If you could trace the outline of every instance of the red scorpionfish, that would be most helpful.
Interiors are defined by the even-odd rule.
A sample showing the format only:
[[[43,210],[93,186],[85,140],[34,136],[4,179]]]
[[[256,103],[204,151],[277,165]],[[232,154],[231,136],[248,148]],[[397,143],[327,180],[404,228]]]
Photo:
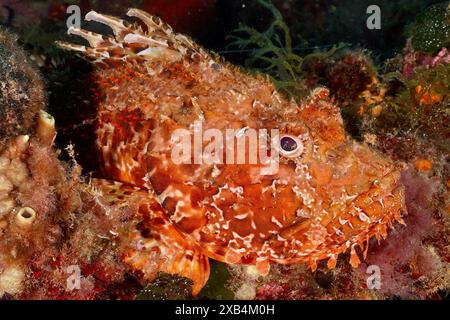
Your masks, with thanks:
[[[335,268],[339,254],[349,251],[350,264],[356,268],[367,253],[369,240],[374,237],[378,240],[387,237],[387,230],[395,222],[403,223],[402,216],[405,212],[403,186],[399,184],[400,170],[390,160],[363,144],[355,142],[346,134],[340,113],[325,88],[317,88],[300,104],[281,95],[266,77],[249,75],[202,48],[188,37],[175,32],[158,18],[136,9],[130,9],[127,15],[138,20],[135,24],[91,11],[85,19],[110,26],[114,35],[106,36],[72,27],[68,33],[80,36],[89,41],[89,46],[59,43],[64,49],[77,51],[91,60],[96,67],[95,75],[100,94],[96,123],[97,145],[103,168],[103,178],[93,181],[97,188],[113,202],[135,207],[134,224],[127,230],[123,261],[149,281],[160,271],[193,279],[193,293],[197,295],[209,277],[209,258],[230,264],[253,265],[261,275],[267,275],[271,264],[290,264],[307,263],[314,272],[319,260],[327,259],[328,268]],[[203,133],[210,129],[227,134],[227,130],[234,129],[236,134],[232,139],[245,135],[248,128],[279,131],[278,171],[263,172],[264,163],[245,161],[224,161],[225,154],[216,149],[214,161],[173,161],[174,133],[182,129],[196,136],[200,124]],[[194,152],[183,159],[190,160],[196,156]],[[235,145],[226,151],[238,151]],[[250,146],[245,156],[250,159]]]

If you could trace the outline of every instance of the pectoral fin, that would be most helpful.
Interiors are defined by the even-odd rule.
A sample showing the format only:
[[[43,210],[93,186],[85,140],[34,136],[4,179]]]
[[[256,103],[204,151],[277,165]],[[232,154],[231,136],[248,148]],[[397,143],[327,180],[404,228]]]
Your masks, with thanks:
[[[206,283],[209,277],[210,270],[208,257],[201,253],[197,245],[179,232],[166,216],[163,209],[156,200],[155,195],[151,192],[119,183],[105,180],[94,179],[92,185],[102,194],[102,198],[111,206],[128,210],[134,210],[134,214],[120,235],[122,257],[123,261],[135,271],[142,273],[144,279],[150,281],[154,279],[158,272],[162,272],[179,275],[193,280],[193,295],[197,295]]]

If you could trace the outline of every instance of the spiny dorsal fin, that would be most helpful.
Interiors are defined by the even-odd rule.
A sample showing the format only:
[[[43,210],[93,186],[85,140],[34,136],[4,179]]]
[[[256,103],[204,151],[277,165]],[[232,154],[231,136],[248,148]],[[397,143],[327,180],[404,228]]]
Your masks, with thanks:
[[[138,9],[131,9],[127,12],[127,16],[136,18],[142,21],[148,30],[144,31],[140,26],[132,25],[121,19],[91,11],[85,16],[85,20],[90,21],[95,21],[107,25],[112,29],[114,36],[104,36],[87,30],[70,27],[67,33],[80,36],[89,42],[89,46],[78,45],[62,42],[56,42],[63,49],[76,51],[98,62],[137,60],[174,62],[179,61],[185,57],[193,58],[193,55],[198,54],[206,58],[210,57],[208,53],[196,44],[188,37],[174,32],[171,27],[158,18]]]

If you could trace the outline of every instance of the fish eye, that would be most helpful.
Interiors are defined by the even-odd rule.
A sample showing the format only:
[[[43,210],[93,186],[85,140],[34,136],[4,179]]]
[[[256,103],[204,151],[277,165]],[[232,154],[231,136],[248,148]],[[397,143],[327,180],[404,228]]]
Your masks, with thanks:
[[[299,156],[303,153],[304,147],[302,142],[297,137],[290,135],[284,135],[280,137],[280,153],[284,156],[290,158],[298,157]]]

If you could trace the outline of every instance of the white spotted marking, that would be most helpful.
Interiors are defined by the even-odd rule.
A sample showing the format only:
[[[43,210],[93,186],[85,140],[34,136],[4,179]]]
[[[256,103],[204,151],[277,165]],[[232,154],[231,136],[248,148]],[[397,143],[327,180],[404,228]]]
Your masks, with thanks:
[[[277,219],[275,218],[277,217],[273,216],[271,218],[271,222],[278,226],[278,227],[282,228],[283,226],[281,222]]]

